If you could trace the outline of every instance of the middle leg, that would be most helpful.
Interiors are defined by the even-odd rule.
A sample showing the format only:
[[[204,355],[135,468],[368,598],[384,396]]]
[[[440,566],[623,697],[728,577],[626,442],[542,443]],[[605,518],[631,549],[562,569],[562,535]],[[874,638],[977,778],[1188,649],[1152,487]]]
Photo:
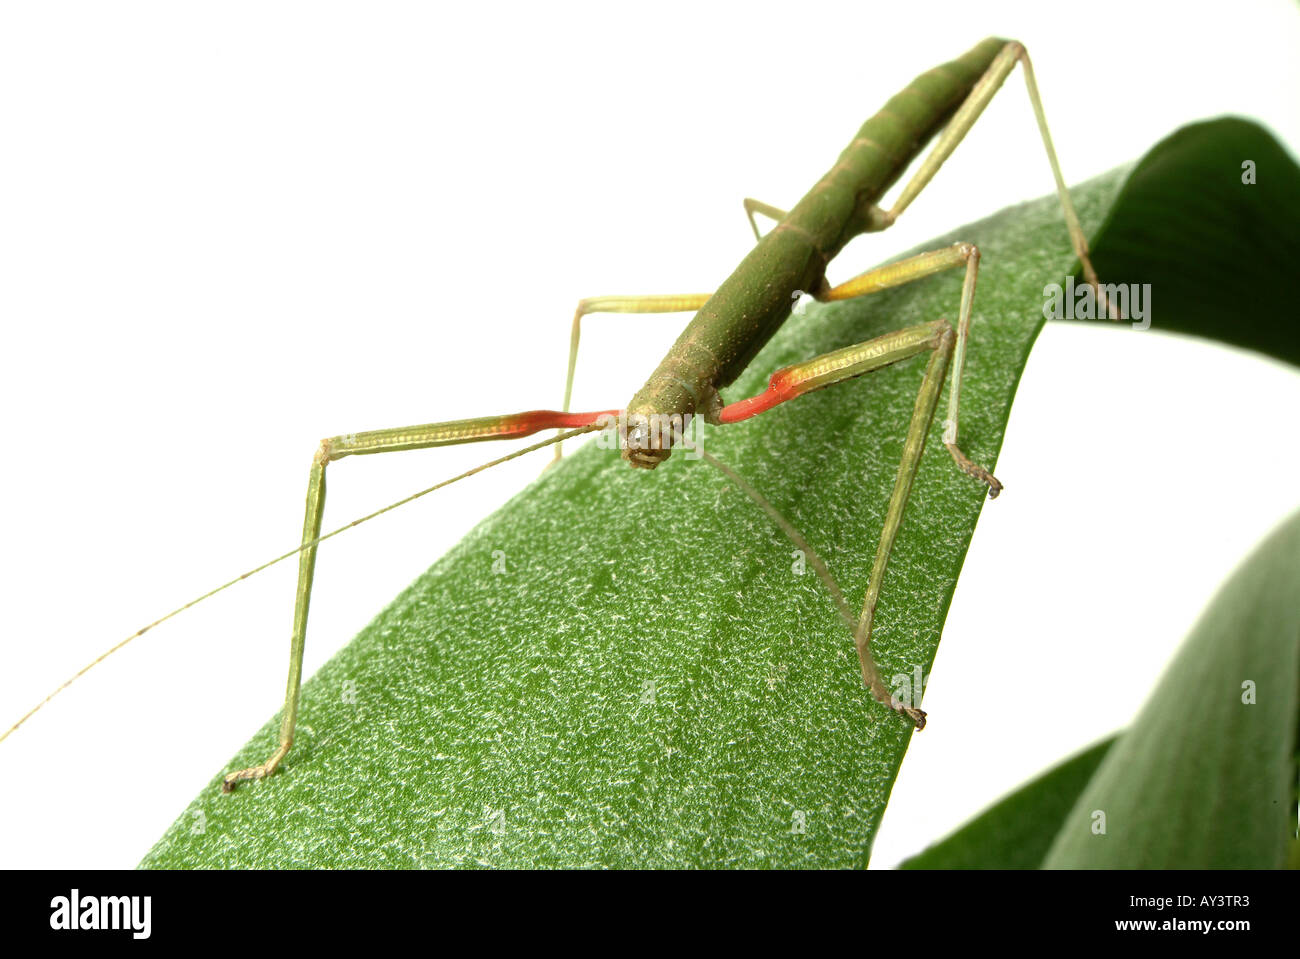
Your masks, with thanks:
[[[954,348],[955,334],[948,321],[938,320],[897,331],[784,368],[773,374],[767,392],[723,407],[720,418],[723,424],[744,420],[805,393],[849,380],[927,351],[931,352],[916,400],[871,571],[862,611],[855,624],[854,638],[864,685],[876,700],[908,716],[919,730],[925,723],[925,713],[914,703],[897,701],[880,674],[871,651],[871,636],[881,587],[903,517]],[[839,603],[838,590],[832,587],[832,595]]]

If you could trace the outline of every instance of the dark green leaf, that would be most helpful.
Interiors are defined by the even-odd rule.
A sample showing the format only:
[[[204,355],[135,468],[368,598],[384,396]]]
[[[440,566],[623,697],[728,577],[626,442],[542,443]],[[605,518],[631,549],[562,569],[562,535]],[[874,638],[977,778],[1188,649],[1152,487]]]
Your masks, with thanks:
[[[1048,868],[1278,868],[1284,866],[1295,837],[1296,744],[1300,713],[1300,516],[1298,512],[1261,545],[1216,595],[1135,722],[1108,753],[1065,820],[1043,865]]]
[[[1153,148],[1134,170],[1093,245],[1093,261],[1102,282],[1151,284],[1153,329],[1203,336],[1259,351],[1300,365],[1300,347],[1292,282],[1300,255],[1300,167],[1265,129],[1245,119],[1223,118],[1182,127]],[[1243,162],[1255,163],[1256,184],[1243,184]]]

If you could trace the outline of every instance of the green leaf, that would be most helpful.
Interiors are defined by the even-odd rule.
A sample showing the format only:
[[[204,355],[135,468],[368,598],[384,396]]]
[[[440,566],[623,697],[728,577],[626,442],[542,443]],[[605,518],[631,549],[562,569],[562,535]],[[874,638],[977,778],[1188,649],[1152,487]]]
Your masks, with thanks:
[[[1095,744],[1007,796],[946,838],[901,864],[904,869],[1038,868],[1052,851],[1050,866],[1124,868],[1296,867],[1300,842],[1296,837],[1300,710],[1300,512],[1273,534],[1215,596],[1131,731]],[[1254,680],[1256,704],[1243,703],[1242,676],[1267,677],[1265,686]],[[1106,834],[1091,833],[1096,810],[1106,813]],[[1188,690],[1206,690],[1210,700],[1188,694]],[[1264,695],[1270,696],[1270,709],[1259,710]]]
[[[1066,760],[996,803],[944,839],[900,864],[901,869],[1034,869],[1040,866],[1067,815],[1117,738],[1111,737]]]
[[[1185,126],[1163,140],[1136,166],[1093,245],[1093,262],[1103,283],[1150,283],[1152,298],[1151,328],[1213,338],[1300,365],[1300,336],[1296,335],[1294,295],[1291,283],[1300,255],[1300,168],[1270,133],[1251,121],[1230,117]],[[1255,163],[1255,184],[1242,183],[1244,161]]]
[[[794,574],[790,544],[748,500],[707,465],[680,452],[654,472],[638,471],[589,443],[484,522],[404,593],[304,687],[298,741],[278,775],[222,796],[215,778],[145,859],[145,866],[863,866],[912,730],[862,690],[851,639],[814,576]],[[741,472],[803,531],[851,597],[863,594],[924,360],[918,358],[839,387],[809,395],[755,420],[706,433],[709,451]],[[975,241],[984,255],[963,397],[963,441],[973,460],[993,467],[1018,379],[1042,320],[1043,284],[1062,280],[1073,263],[1056,199],[1052,197],[1006,211],[926,245]],[[952,467],[935,423],[882,592],[874,645],[882,674],[907,682],[917,668],[927,671],[985,491]],[[776,367],[942,315],[955,320],[962,277],[953,274],[793,316],[726,397],[752,395]],[[1073,193],[1086,232],[1096,230],[1123,181],[1117,171]],[[260,762],[273,749],[277,723],[273,720],[225,768]],[[206,815],[204,833],[190,830],[198,810]],[[494,554],[505,557],[506,573],[493,574]]]
[[[1296,744],[1300,718],[1300,516],[1297,512],[1259,547],[1218,592],[1134,723],[1109,752],[1062,825],[1044,862],[1045,868],[1279,868],[1285,865],[1295,834]],[[1105,834],[1093,832],[1104,814]]]

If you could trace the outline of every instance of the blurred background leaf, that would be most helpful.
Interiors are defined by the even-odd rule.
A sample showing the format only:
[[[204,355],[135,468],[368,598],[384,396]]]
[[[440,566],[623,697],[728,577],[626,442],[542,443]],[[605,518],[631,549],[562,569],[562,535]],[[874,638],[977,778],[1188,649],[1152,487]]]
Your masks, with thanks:
[[[1154,303],[1152,323],[1155,329],[1207,337],[1300,364],[1300,337],[1297,333],[1293,279],[1300,256],[1300,169],[1285,149],[1265,128],[1245,119],[1229,117],[1184,126],[1160,142],[1138,163],[1092,245],[1094,264],[1104,283],[1150,283]],[[1254,184],[1243,184],[1243,162],[1254,163]]]
[[[1177,869],[1279,868],[1285,865],[1296,834],[1297,732],[1300,727],[1300,516],[1298,512],[1283,524],[1246,561],[1216,595],[1130,729],[1111,748],[1064,821],[1044,862],[1045,868],[1144,868]],[[1133,681],[1117,667],[1115,682]],[[1105,833],[1093,833],[1104,814]]]
[[[946,838],[900,864],[902,869],[1033,869],[1039,867],[1068,814],[1115,741],[1112,736],[1066,760],[989,808]]]

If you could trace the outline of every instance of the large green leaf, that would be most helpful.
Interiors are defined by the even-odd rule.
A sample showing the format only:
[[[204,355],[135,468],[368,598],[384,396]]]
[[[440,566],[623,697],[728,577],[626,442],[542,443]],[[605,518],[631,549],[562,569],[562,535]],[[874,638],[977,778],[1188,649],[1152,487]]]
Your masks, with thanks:
[[[1278,868],[1284,866],[1295,837],[1296,748],[1300,716],[1300,516],[1298,512],[1264,542],[1218,592],[1134,723],[1109,752],[1066,817],[1044,862],[1046,868]]]
[[[902,869],[1034,869],[1041,865],[1064,820],[1115,741],[1113,736],[1062,762],[984,811],[950,835],[902,863]]]
[[[861,690],[852,643],[814,576],[794,574],[790,544],[714,470],[679,453],[653,473],[630,470],[615,454],[588,445],[487,520],[391,605],[304,688],[300,737],[283,770],[271,779],[221,796],[216,778],[145,859],[148,866],[675,865],[862,866],[912,731]],[[923,362],[911,361],[850,384],[802,398],[752,422],[707,433],[708,449],[743,473],[805,532],[851,595],[862,594]],[[1063,278],[1073,263],[1054,197],[1004,212],[926,245],[972,240],[984,253],[963,401],[963,441],[974,460],[994,464],[1016,384],[1042,319],[1043,285]],[[882,594],[875,646],[885,676],[928,670],[984,491],[954,469],[938,441],[936,423]],[[913,323],[956,314],[961,277],[952,275],[794,316],[728,396],[756,393],[774,367]],[[1114,172],[1074,192],[1086,231],[1096,230],[1123,180]],[[274,720],[226,768],[261,760],[274,743]],[[190,830],[196,809],[207,815],[204,833]],[[494,555],[505,557],[505,574],[493,574]]]

